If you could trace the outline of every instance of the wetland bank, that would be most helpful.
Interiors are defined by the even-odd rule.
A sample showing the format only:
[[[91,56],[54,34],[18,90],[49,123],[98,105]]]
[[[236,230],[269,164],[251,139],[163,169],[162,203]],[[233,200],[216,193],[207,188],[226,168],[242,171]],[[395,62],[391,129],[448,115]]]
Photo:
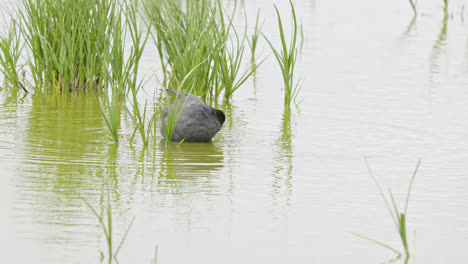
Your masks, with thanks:
[[[228,54],[244,54],[238,73],[233,79],[229,71],[218,71],[219,76],[206,79],[223,87],[237,82],[252,69],[251,56],[253,45],[258,68],[227,99],[223,90],[204,101],[227,114],[226,122],[211,143],[166,143],[152,126],[166,100],[162,91],[164,85],[182,86],[203,80],[191,74],[185,83],[175,81],[170,71],[176,60],[160,61],[160,51],[167,59],[166,48],[159,50],[157,36],[147,35],[144,13],[135,12],[134,23],[124,24],[132,8],[115,6],[122,23],[114,28],[119,33],[125,25],[128,35],[113,33],[123,41],[101,45],[104,56],[87,57],[110,60],[95,68],[108,77],[90,78],[86,87],[108,81],[107,93],[59,93],[34,91],[25,81],[26,95],[21,87],[2,86],[0,94],[0,150],[2,222],[1,228],[4,257],[10,263],[99,263],[102,251],[106,262],[109,255],[103,229],[84,200],[100,214],[107,213],[107,192],[112,211],[113,253],[129,227],[133,223],[118,254],[119,263],[152,263],[156,244],[158,263],[343,263],[385,263],[395,258],[396,253],[351,235],[355,232],[383,242],[403,253],[400,237],[366,166],[365,156],[385,195],[391,189],[399,209],[404,210],[409,185],[418,159],[422,160],[412,186],[405,224],[411,256],[409,263],[465,263],[468,237],[467,178],[467,90],[468,42],[463,1],[437,1],[417,2],[417,17],[413,20],[413,10],[407,1],[360,1],[294,1],[298,27],[297,56],[294,75],[302,84],[297,97],[301,104],[285,106],[284,79],[277,60],[263,33],[277,50],[282,48],[275,3],[281,16],[287,47],[293,28],[289,1],[239,1],[232,25],[226,15],[225,31],[231,25]],[[191,59],[191,69],[182,73],[175,79],[181,81],[198,63],[200,72],[213,74],[202,60]],[[88,79],[84,78],[63,86],[67,78],[59,79],[51,87],[85,85]],[[227,56],[218,61],[229,69],[236,61]],[[205,38],[203,45],[222,51],[213,39]],[[237,47],[236,30],[241,43],[246,23],[247,16],[247,39]],[[223,1],[224,10],[232,10],[235,1]],[[27,65],[25,79],[35,82]],[[8,32],[10,21],[6,18],[3,28]],[[131,48],[136,43],[145,48],[140,51]],[[50,70],[51,77],[66,70]],[[110,131],[116,127],[118,144]],[[117,96],[126,87],[124,101]],[[85,71],[93,72],[94,62]],[[219,39],[227,34],[219,29]],[[257,42],[251,40],[259,30]]]

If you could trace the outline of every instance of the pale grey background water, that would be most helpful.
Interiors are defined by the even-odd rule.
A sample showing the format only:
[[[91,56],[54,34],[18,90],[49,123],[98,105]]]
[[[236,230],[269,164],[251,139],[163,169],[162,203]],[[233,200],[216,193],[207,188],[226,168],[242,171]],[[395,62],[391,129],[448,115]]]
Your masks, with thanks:
[[[97,110],[91,106],[67,107],[55,102],[42,103],[30,96],[21,101],[0,96],[0,209],[0,248],[2,263],[99,263],[99,249],[105,252],[106,246],[96,220],[80,197],[97,206],[104,175],[111,174],[110,164],[117,160],[117,176],[111,180],[117,236],[121,236],[132,217],[136,219],[119,257],[120,263],[150,263],[155,243],[159,248],[159,263],[384,263],[394,256],[391,252],[351,235],[352,230],[401,248],[396,231],[366,168],[363,156],[367,156],[382,185],[393,189],[401,205],[418,158],[422,158],[422,164],[414,185],[407,219],[412,242],[416,231],[416,263],[466,263],[468,256],[468,90],[468,37],[462,9],[467,1],[450,1],[450,13],[444,34],[442,0],[419,1],[420,15],[411,27],[412,11],[407,1],[359,0],[316,1],[295,1],[298,15],[304,26],[305,40],[297,71],[304,79],[300,107],[291,107],[290,122],[284,112],[279,69],[263,40],[260,46],[269,57],[258,71],[255,88],[251,80],[235,93],[227,123],[211,145],[183,145],[181,149],[172,149],[170,158],[160,146],[155,154],[142,152],[139,143],[133,149],[128,146],[131,123],[124,115],[124,141],[115,147]],[[275,39],[277,29],[272,1],[248,1],[246,7],[252,27],[257,8],[261,8],[265,34]],[[154,48],[150,43],[142,65],[147,76],[159,69]],[[285,19],[289,13],[288,1],[276,1]],[[149,95],[157,84],[153,79],[146,88]]]

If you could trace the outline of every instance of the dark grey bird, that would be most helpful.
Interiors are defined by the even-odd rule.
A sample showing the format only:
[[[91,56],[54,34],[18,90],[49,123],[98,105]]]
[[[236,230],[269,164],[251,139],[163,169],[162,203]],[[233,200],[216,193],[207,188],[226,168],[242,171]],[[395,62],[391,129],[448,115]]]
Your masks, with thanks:
[[[183,109],[181,112],[171,139],[173,141],[202,142],[208,142],[214,137],[221,128],[226,118],[223,111],[213,108],[204,104],[197,96],[181,91],[180,91],[177,98],[177,101],[164,107],[162,113],[165,122],[167,125],[168,107],[174,108],[174,103],[178,104],[182,101]],[[162,122],[160,122],[160,131],[164,138],[165,134]],[[177,91],[170,89],[165,90],[171,94],[177,95]],[[185,105],[183,103],[186,99]]]

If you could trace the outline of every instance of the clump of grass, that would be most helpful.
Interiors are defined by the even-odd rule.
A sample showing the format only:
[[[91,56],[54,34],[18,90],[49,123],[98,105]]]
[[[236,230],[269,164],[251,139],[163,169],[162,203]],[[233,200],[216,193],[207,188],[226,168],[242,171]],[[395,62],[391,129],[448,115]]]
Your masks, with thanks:
[[[135,218],[132,219],[130,223],[118,245],[114,251],[113,229],[112,206],[110,199],[110,194],[109,185],[106,179],[101,190],[101,201],[103,201],[105,197],[107,203],[106,208],[102,209],[106,211],[104,216],[103,213],[98,213],[89,202],[83,199],[83,200],[90,209],[94,215],[98,220],[104,234],[108,248],[108,263],[112,264],[114,260],[118,264],[117,257],[119,252],[128,234],[133,223]]]
[[[297,61],[297,55],[298,51],[296,47],[298,26],[296,16],[295,9],[293,4],[291,0],[289,0],[291,8],[293,20],[292,29],[293,29],[289,46],[286,43],[283,25],[281,17],[278,9],[275,4],[277,16],[280,35],[282,45],[280,50],[275,48],[269,39],[265,35],[265,38],[269,44],[275,56],[280,67],[283,78],[284,84],[284,99],[285,105],[289,106],[292,102],[296,102],[296,99],[299,92],[301,83],[300,80],[296,82],[294,79],[294,73],[295,65]]]
[[[392,191],[389,188],[389,198],[385,195],[383,191],[369,165],[366,158],[366,164],[369,172],[373,180],[377,187],[382,198],[383,199],[393,221],[402,243],[406,259],[409,259],[410,255],[408,240],[406,223],[408,206],[409,202],[410,195],[413,183],[419,168],[421,160],[419,159],[410,181],[406,198],[404,209],[403,211],[400,211],[397,205]],[[367,240],[376,244],[384,247],[391,250],[397,254],[397,258],[401,257],[401,252],[390,246],[384,243],[364,236],[359,234],[353,233],[356,235]]]
[[[78,2],[74,0],[21,0],[20,13],[23,24],[22,30],[26,45],[31,57],[29,64],[32,77],[38,90],[52,92],[78,92],[99,90],[109,84],[104,81],[120,82],[129,77],[124,74],[131,74],[124,68],[125,64],[123,57],[125,22],[121,20],[124,15],[123,4],[116,0],[82,0]]]
[[[19,60],[24,46],[21,41],[21,28],[20,21],[12,20],[9,25],[8,32],[0,34],[0,70],[4,75],[6,84],[8,83],[15,87],[20,87],[27,93],[28,91],[25,87],[21,80],[20,76],[21,68],[19,64]]]
[[[178,86],[181,82],[195,66],[206,60],[209,61],[196,69],[194,74],[188,78],[181,89],[187,91],[193,88],[192,93],[202,97],[212,96],[219,85],[218,71],[213,71],[213,67],[218,67],[218,58],[225,41],[224,37],[218,29],[217,15],[222,11],[218,9],[218,5],[214,4],[211,0],[187,1],[185,7],[183,7],[182,1],[164,0],[147,0],[145,3],[145,11],[150,23],[156,32],[153,36],[159,55],[164,77],[163,85],[167,88],[177,90]]]
[[[233,14],[227,14],[223,8],[220,0],[210,0],[186,1],[184,6],[181,1],[165,0],[147,0],[145,6],[146,15],[155,30],[153,37],[159,55],[164,77],[163,86],[176,91],[181,82],[195,66],[207,61],[204,65],[199,66],[180,88],[184,91],[189,91],[198,96],[211,99],[218,98],[224,92],[225,99],[229,100],[234,92],[251,76],[253,68],[248,69],[242,75],[240,70],[244,53],[245,36],[240,39],[232,23],[238,1],[235,1]]]

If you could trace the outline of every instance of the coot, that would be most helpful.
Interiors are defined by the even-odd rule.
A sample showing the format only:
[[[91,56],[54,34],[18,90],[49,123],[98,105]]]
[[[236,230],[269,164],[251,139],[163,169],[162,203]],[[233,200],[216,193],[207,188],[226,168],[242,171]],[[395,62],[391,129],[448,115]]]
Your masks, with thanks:
[[[221,128],[225,120],[225,115],[222,111],[206,105],[196,96],[182,91],[180,91],[177,98],[177,102],[172,103],[163,108],[163,118],[167,125],[168,106],[173,109],[175,103],[179,103],[183,100],[187,100],[181,113],[171,139],[173,141],[202,142],[208,142],[214,137]],[[167,89],[166,91],[171,94],[177,95],[177,90]],[[160,122],[160,131],[164,138],[165,136],[162,122]]]

